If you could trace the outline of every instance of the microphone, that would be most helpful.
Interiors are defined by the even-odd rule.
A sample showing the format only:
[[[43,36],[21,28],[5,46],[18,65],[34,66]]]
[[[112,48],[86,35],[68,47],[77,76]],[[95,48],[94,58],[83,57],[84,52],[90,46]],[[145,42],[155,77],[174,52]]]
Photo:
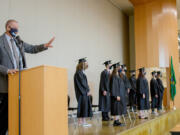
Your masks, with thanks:
[[[19,35],[14,38],[16,39],[18,44],[22,44],[23,42],[23,41],[20,37]]]

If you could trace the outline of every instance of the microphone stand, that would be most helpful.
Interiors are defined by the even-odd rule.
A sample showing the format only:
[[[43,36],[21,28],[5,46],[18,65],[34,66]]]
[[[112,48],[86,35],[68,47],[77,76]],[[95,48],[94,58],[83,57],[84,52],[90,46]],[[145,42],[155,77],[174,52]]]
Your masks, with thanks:
[[[22,42],[17,41],[17,39],[13,37],[13,38],[15,42],[17,47],[18,47],[19,51],[19,64],[18,62],[19,68],[19,135],[21,135],[21,57],[23,56],[22,53],[21,48],[22,50],[21,46],[22,48],[22,43],[24,42],[20,41]]]

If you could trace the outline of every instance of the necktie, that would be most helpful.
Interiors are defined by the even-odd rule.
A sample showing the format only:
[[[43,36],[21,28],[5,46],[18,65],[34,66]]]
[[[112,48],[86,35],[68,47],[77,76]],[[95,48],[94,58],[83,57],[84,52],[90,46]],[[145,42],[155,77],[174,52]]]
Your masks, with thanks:
[[[13,53],[15,60],[16,64],[14,64],[18,66],[16,67],[14,67],[18,69],[19,67],[19,56],[16,48],[16,44],[15,44],[13,39],[9,40],[11,41],[11,45],[12,47]]]

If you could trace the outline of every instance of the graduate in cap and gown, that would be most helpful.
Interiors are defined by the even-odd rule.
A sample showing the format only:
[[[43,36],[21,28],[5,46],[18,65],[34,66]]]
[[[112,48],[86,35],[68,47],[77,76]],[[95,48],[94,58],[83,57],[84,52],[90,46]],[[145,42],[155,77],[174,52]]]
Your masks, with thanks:
[[[157,77],[158,87],[159,88],[158,91],[158,110],[160,113],[163,112],[162,109],[162,105],[164,90],[164,88],[162,80],[161,81],[162,74],[159,70],[157,73]]]
[[[129,81],[131,85],[130,91],[129,94],[129,99],[130,107],[132,110],[132,107],[135,111],[136,109],[137,102],[136,93],[136,80],[137,82],[136,75],[136,70],[130,70],[130,76],[131,74]]]
[[[105,121],[109,121],[110,119],[109,115],[108,114],[110,111],[110,102],[111,104],[110,99],[110,70],[111,62],[110,60],[103,63],[105,65],[105,69],[101,72],[100,80],[99,89],[99,111],[103,112],[102,113],[102,120]]]
[[[125,74],[124,76],[125,72],[124,74],[125,70],[122,69],[124,68],[120,65],[119,61],[117,64],[118,68],[118,72],[121,82],[122,80],[121,86],[122,100],[121,100],[123,108],[123,112],[122,115],[128,114],[127,113],[127,92],[125,78]]]
[[[154,109],[157,109],[158,103],[158,83],[156,79],[156,75],[157,75],[156,71],[154,71],[150,74],[152,74],[152,78],[150,82],[150,86],[151,98],[151,104],[152,114],[154,115],[158,115],[158,113],[154,111],[156,110]]]
[[[116,126],[124,126],[124,124],[119,121],[119,116],[123,115],[124,111],[123,105],[124,99],[125,101],[124,96],[125,88],[123,80],[121,79],[118,72],[119,68],[120,65],[116,63],[112,65],[113,69],[113,71],[110,78],[110,86],[111,102],[111,115],[114,116],[114,121],[113,125]]]
[[[137,96],[138,110],[140,110],[139,117],[141,119],[147,119],[148,117],[148,110],[150,109],[149,96],[149,89],[148,82],[145,76],[146,75],[145,68],[140,68],[139,71],[139,75],[137,81]]]
[[[86,58],[81,58],[83,59],[79,59],[79,62],[76,68],[76,72],[74,76],[74,83],[76,98],[78,103],[77,116],[78,120],[79,118],[79,124],[86,127],[87,126],[91,126],[91,124],[86,123],[86,119],[84,118],[91,117],[92,117],[92,110],[90,98],[89,96],[91,95],[90,92],[90,90],[88,84],[87,78],[84,72],[88,67],[88,62],[87,64]]]
[[[121,73],[120,71],[121,77],[123,80],[125,85],[126,95],[125,93],[126,101],[126,105],[129,105],[129,94],[131,86],[131,85],[128,78],[126,74],[127,72],[127,68],[125,64],[121,65],[121,70],[120,68]]]

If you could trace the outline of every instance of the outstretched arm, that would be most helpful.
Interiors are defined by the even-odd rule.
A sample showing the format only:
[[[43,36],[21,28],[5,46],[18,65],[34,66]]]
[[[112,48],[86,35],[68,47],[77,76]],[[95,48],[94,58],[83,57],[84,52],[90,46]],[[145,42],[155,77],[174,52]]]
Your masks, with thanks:
[[[24,42],[23,44],[25,52],[28,53],[34,54],[40,52],[41,52],[48,49],[48,48],[52,48],[52,46],[53,48],[52,43],[55,39],[55,37],[53,37],[48,43],[39,45],[31,45],[27,43]]]

